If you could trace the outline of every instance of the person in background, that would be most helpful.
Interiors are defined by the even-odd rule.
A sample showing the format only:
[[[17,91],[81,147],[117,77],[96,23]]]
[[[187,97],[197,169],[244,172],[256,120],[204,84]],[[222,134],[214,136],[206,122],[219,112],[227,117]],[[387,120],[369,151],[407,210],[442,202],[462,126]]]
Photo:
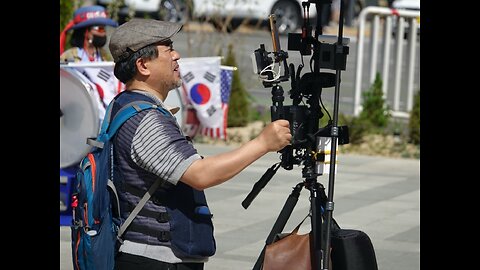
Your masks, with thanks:
[[[116,258],[115,269],[120,270],[200,270],[217,249],[213,233],[212,214],[209,209],[205,195],[204,189],[219,185],[231,179],[252,163],[267,153],[280,150],[290,143],[291,135],[288,120],[281,119],[269,123],[256,138],[229,152],[204,157],[199,154],[189,139],[183,134],[171,112],[166,108],[164,103],[170,91],[182,85],[178,61],[181,55],[174,50],[172,37],[181,30],[183,24],[147,19],[138,19],[134,18],[115,29],[111,37],[109,47],[115,62],[114,75],[126,85],[126,90],[116,96],[112,104],[112,116],[126,104],[139,100],[151,102],[163,109],[163,113],[156,109],[142,111],[125,122],[119,129],[113,141],[114,161],[114,182],[119,196],[121,216],[125,219],[152,184],[160,178],[161,184],[126,230]]]
[[[111,55],[103,48],[107,41],[106,26],[118,27],[118,23],[108,17],[104,7],[95,5],[89,6],[81,7],[74,12],[73,18],[62,31],[60,35],[60,58],[61,62],[92,62],[111,61]],[[66,36],[68,31],[73,30],[70,42],[72,47],[65,51]]]
[[[86,67],[76,67],[91,84],[93,89],[96,89],[94,99],[97,104],[100,121],[100,127],[105,111],[105,109],[116,94],[124,90],[124,86],[113,74],[113,64],[111,67],[103,66],[95,67],[93,63],[112,61],[111,55],[104,47],[107,42],[107,34],[106,27],[117,27],[118,23],[108,17],[104,7],[96,5],[79,7],[73,14],[73,18],[62,31],[60,34],[60,64],[77,63],[85,63]],[[65,51],[67,33],[72,30],[70,42],[71,47]],[[93,64],[88,66],[89,62]]]

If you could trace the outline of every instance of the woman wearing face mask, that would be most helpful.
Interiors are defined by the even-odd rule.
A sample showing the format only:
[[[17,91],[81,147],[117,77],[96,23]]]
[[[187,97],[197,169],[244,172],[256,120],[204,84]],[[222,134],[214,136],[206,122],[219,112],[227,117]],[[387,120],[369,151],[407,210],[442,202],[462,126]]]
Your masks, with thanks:
[[[93,93],[94,102],[98,104],[98,113],[101,123],[106,108],[115,95],[124,90],[125,86],[113,75],[113,60],[108,50],[104,46],[107,42],[107,27],[117,27],[118,23],[108,17],[104,7],[98,5],[79,7],[73,14],[73,18],[66,26],[60,34],[60,64],[75,63],[82,63],[81,67],[77,66],[75,69],[81,73],[79,76],[83,77],[83,80],[91,84],[92,88],[98,90]],[[72,30],[70,41],[71,48],[65,50],[67,33]],[[96,66],[96,62],[105,62],[112,61],[111,69],[108,65],[104,66]]]
[[[109,55],[103,47],[106,43],[107,39],[105,28],[105,26],[101,25],[95,25],[74,30],[72,34],[71,41],[72,48],[68,49],[67,51],[63,52],[60,58],[61,61],[74,62],[96,62],[107,61],[111,60]]]
[[[107,42],[106,26],[117,27],[118,23],[109,18],[106,13],[105,8],[101,6],[94,5],[92,6],[81,7],[74,12],[72,20],[67,25],[60,35],[60,62],[93,62],[110,61],[112,60],[110,55],[103,47]],[[73,31],[70,41],[72,47],[64,52],[67,32],[72,29]]]

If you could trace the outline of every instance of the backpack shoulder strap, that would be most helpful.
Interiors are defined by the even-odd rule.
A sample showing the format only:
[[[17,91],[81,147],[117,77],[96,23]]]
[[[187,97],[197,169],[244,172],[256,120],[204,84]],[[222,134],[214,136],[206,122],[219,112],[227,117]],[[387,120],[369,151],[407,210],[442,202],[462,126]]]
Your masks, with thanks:
[[[156,109],[160,111],[163,115],[169,115],[168,111],[160,106],[156,105],[155,101],[151,98],[143,94],[127,90],[122,92],[115,97],[115,102],[110,102],[118,105],[117,106],[113,105],[111,109],[106,113],[106,117],[110,123],[109,128],[107,125],[105,132],[111,135],[107,138],[112,138],[112,137],[121,125],[128,119],[132,116],[146,109]]]
[[[122,105],[123,104],[119,104],[120,108],[116,112],[112,120],[112,115],[113,105],[118,104],[116,101],[117,98],[127,92],[123,92],[115,98],[114,102],[110,102],[110,103],[106,110],[105,115],[99,134],[96,139],[89,138],[87,141],[88,144],[99,148],[103,148],[104,143],[112,138],[116,133],[122,124],[131,117],[144,110],[149,109],[156,109],[160,111],[163,115],[169,115],[169,113],[163,108],[147,100],[134,100]],[[144,95],[138,94],[136,94],[142,96]]]
[[[109,128],[108,127],[107,134],[110,136],[107,138],[111,138],[116,132],[121,125],[128,119],[134,115],[144,110],[149,109],[156,109],[160,111],[163,115],[168,115],[165,109],[155,104],[151,103],[147,101],[134,101],[129,103],[119,110],[112,121]]]

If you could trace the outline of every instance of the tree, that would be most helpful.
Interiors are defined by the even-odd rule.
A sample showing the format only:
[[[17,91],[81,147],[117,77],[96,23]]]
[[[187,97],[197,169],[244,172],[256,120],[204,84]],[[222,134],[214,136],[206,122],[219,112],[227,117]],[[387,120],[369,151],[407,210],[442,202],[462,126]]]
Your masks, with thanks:
[[[239,70],[233,70],[232,84],[229,104],[228,115],[228,120],[227,127],[243,127],[247,125],[248,121],[248,95],[242,82],[240,78]],[[233,51],[233,45],[229,43],[228,48],[227,56],[222,60],[222,65],[233,66],[238,66]]]
[[[369,90],[363,92],[363,108],[359,116],[359,121],[368,129],[375,132],[386,128],[388,124],[390,119],[390,115],[383,96],[382,85],[382,81],[379,73],[377,71],[375,79],[372,85]]]

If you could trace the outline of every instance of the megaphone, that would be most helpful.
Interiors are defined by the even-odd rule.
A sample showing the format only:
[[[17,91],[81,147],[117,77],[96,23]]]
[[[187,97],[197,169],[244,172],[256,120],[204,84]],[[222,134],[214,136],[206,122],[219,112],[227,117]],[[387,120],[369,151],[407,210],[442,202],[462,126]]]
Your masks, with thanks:
[[[95,93],[93,87],[88,81],[88,79],[77,70],[73,68],[65,67],[60,66],[60,168],[66,168],[74,165],[78,165],[81,159],[92,149],[86,142],[87,138],[96,137],[98,133],[100,123],[97,101],[98,97]]]

